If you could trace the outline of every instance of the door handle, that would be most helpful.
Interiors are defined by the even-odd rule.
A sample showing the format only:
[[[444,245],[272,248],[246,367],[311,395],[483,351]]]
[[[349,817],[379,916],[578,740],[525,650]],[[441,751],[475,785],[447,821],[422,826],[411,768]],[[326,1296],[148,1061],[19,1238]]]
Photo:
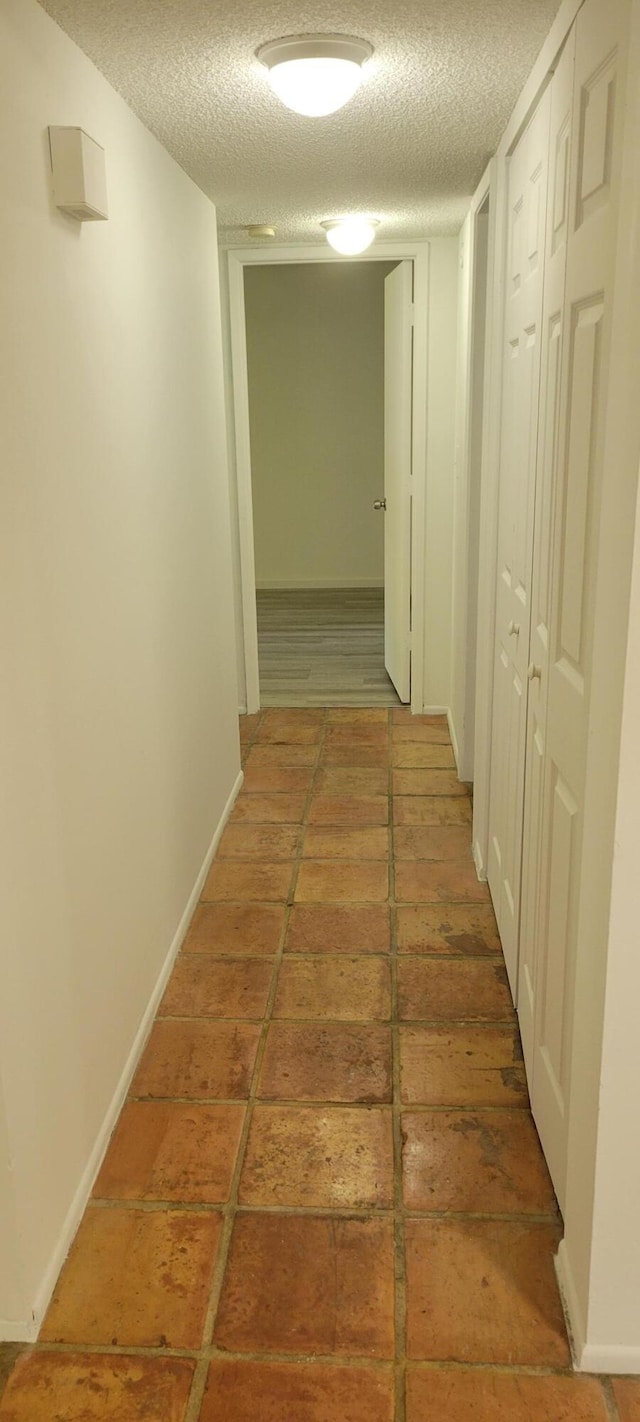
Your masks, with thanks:
[[[536,679],[541,679],[542,672],[542,668],[532,663],[528,667],[527,675],[530,682]]]
[[[520,625],[516,623],[512,619],[508,625],[508,634],[518,636],[520,631]]]
[[[373,501],[373,506],[375,510],[380,510],[385,511],[387,506],[386,502],[386,498],[382,498]]]

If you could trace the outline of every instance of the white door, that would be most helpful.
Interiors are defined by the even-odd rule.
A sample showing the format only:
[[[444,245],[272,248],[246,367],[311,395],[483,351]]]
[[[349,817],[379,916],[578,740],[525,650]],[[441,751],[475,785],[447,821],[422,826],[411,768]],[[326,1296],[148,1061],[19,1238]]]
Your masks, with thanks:
[[[569,204],[575,40],[575,27],[567,40],[552,81],[541,359],[538,457],[537,461],[528,689],[518,1004],[523,1050],[530,1082],[533,1074],[535,1012],[538,954],[540,950],[538,915],[539,908],[541,816],[544,779],[553,529],[558,453],[561,365]]]
[[[510,160],[508,184],[508,227],[500,445],[496,627],[490,785],[488,878],[498,923],[512,994],[517,994],[519,924],[531,574],[538,418],[550,93],[547,89]]]
[[[559,454],[555,498],[548,664],[548,699],[544,764],[533,1056],[532,1107],[561,1208],[565,1192],[574,971],[578,944],[577,920],[595,588],[595,550],[603,474],[603,414],[606,396],[610,311],[612,294],[623,101],[622,85],[628,0],[587,0],[576,21],[572,151],[570,180],[559,433]]]
[[[404,260],[385,278],[384,381],[384,581],[384,626],[385,666],[401,701],[407,704],[410,700],[411,556],[412,396],[413,344],[413,262]]]

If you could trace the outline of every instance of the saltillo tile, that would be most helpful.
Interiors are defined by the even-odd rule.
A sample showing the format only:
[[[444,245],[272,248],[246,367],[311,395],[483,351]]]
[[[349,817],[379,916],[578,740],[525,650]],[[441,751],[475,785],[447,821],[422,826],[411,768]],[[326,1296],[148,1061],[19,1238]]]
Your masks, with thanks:
[[[401,1098],[404,1103],[437,1106],[513,1106],[526,1108],[528,1104],[526,1081],[517,1029],[495,1025],[450,1025],[441,1027],[421,1026],[403,1026],[399,1029],[401,1072]]]
[[[161,1019],[156,1021],[131,1086],[132,1097],[163,1099],[180,1098],[189,1100],[244,1099],[248,1096],[261,1030],[258,1023],[217,1021],[206,1019]]]
[[[146,1422],[150,1419],[164,1419],[168,1422],[185,1422],[195,1363],[189,1359],[157,1356],[151,1357],[119,1355],[109,1356],[85,1352],[52,1353],[39,1350],[30,1352],[18,1361],[0,1404],[0,1415],[4,1422],[103,1422],[108,1417],[111,1422]]]
[[[553,1260],[560,1239],[559,1229],[552,1225],[489,1220],[477,1221],[409,1219],[406,1224],[407,1304],[407,1352],[409,1359],[570,1368],[571,1358]]]
[[[402,1118],[403,1157],[402,1170],[404,1203],[408,1210],[488,1214],[514,1214],[555,1215],[557,1208],[553,1189],[536,1130],[528,1112],[517,1109],[470,1110],[464,1111],[404,1111]]]
[[[215,1259],[221,1230],[221,1216],[210,1211],[150,1210],[94,1207],[87,1209],[55,1290],[40,1336],[43,1342],[195,1349],[201,1344]]]
[[[270,905],[258,906],[250,905],[200,904],[196,910],[183,946],[183,954],[263,955],[272,957],[278,951],[285,922],[285,910],[283,906]]]
[[[394,1249],[392,1220],[382,1217],[367,1219],[243,1212],[236,1217],[214,1333],[214,1343],[228,1351],[286,1353],[391,1359],[394,1353]]]
[[[117,1125],[93,1191],[94,1197],[104,1199],[179,1202],[194,1204],[219,1204],[228,1201],[245,1114],[245,1105],[227,1103],[211,1106],[152,1101],[126,1103]]]
[[[345,1210],[388,1209],[393,1206],[394,1172],[392,1120],[389,1108],[259,1104],[254,1109],[240,1184],[239,1199],[242,1205],[334,1208]]]
[[[390,950],[391,934],[389,909],[381,905],[295,905],[291,910],[285,944],[286,951],[297,953],[386,953]]]
[[[393,1422],[395,1404],[392,1368],[370,1368],[354,1365],[339,1366],[318,1362],[288,1363],[216,1359],[211,1365],[200,1420],[206,1422],[256,1422],[256,1399],[260,1399],[259,1406],[260,1422]]]
[[[409,1367],[407,1375],[406,1404],[406,1422],[475,1422],[608,1422],[609,1415],[601,1383],[594,1378],[563,1376],[551,1374],[540,1375],[485,1369],[427,1368]]]
[[[299,958],[285,958],[280,969],[273,1015],[275,1019],[319,1019],[353,1021],[369,1021],[388,1020],[391,1012],[390,965],[387,957],[306,955]]]
[[[502,962],[501,947],[494,913],[491,905],[448,904],[400,906],[396,911],[397,937],[399,953],[456,955],[470,957],[489,955],[499,955]]]
[[[270,1027],[263,1061],[258,1094],[261,1099],[345,1103],[389,1103],[392,1095],[391,1062],[391,1033],[389,1027],[377,1024],[309,1023],[304,1024],[275,1022]]]

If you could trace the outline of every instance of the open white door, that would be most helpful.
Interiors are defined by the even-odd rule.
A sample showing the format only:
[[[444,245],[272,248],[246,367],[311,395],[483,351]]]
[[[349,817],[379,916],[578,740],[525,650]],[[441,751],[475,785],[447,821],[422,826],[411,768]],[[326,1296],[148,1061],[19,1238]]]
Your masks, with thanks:
[[[378,505],[385,510],[384,566],[385,644],[385,665],[402,703],[410,702],[411,554],[411,486],[413,326],[413,263],[405,259],[385,279],[384,399],[384,501]]]

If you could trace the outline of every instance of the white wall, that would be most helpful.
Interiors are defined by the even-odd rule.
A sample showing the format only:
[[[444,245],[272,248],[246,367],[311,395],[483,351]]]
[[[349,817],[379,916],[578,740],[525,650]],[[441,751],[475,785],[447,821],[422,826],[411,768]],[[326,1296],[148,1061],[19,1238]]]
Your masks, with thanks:
[[[245,268],[245,292],[256,581],[258,587],[382,586],[383,580],[383,517],[373,509],[373,501],[383,494],[384,279],[395,263],[350,262],[253,266]]]
[[[427,480],[425,510],[425,675],[424,704],[426,709],[447,709],[451,706],[453,533],[456,391],[458,277],[458,237],[434,239],[429,244],[429,311],[427,421]]]
[[[0,863],[4,874],[0,955],[0,1064],[5,1120],[0,1136],[0,1207],[13,1197],[17,1217],[18,1277],[0,1269],[0,1336],[25,1336],[46,1302],[70,1220],[74,1222],[100,1134],[134,1041],[237,776],[238,750],[215,211],[78,50],[33,0],[5,0],[0,9],[0,82],[4,120],[0,137],[2,260],[0,268],[0,412],[3,501],[0,553],[2,640]],[[47,124],[81,125],[107,149],[110,221],[82,226],[56,212],[49,197]]]

